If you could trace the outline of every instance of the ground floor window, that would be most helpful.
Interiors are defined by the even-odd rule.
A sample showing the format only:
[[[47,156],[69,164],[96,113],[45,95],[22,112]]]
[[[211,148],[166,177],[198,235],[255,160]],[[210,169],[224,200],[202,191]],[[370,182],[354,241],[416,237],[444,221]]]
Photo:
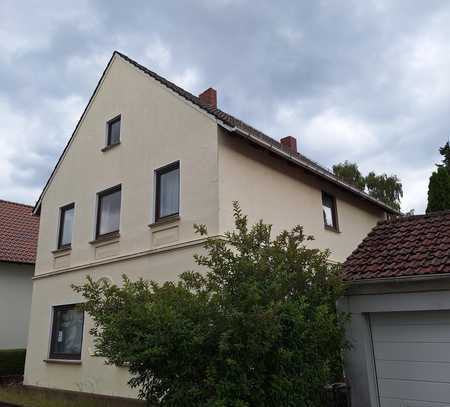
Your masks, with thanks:
[[[81,354],[84,319],[84,313],[77,306],[77,304],[58,306],[53,307],[52,338],[51,336],[50,358],[63,359],[70,359],[77,360],[81,359]]]

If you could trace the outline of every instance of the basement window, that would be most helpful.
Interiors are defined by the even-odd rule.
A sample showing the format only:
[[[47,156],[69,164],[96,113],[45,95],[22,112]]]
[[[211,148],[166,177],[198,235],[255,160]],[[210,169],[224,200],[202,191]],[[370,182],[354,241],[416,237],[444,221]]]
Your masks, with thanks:
[[[50,359],[58,359],[81,360],[81,355],[84,320],[84,312],[79,309],[78,308],[77,304],[58,306],[53,307],[53,313],[52,330],[50,351],[49,355]]]

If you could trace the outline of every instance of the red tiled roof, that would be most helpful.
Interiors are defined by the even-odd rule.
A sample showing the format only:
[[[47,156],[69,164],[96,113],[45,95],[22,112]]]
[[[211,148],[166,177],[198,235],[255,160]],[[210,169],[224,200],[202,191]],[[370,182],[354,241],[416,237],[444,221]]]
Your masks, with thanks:
[[[381,222],[376,226],[349,257],[343,265],[344,278],[349,281],[437,274],[450,273],[450,211],[443,211],[425,215],[409,216]]]
[[[0,200],[0,261],[24,263],[35,263],[39,224],[39,218],[32,215],[32,206]]]

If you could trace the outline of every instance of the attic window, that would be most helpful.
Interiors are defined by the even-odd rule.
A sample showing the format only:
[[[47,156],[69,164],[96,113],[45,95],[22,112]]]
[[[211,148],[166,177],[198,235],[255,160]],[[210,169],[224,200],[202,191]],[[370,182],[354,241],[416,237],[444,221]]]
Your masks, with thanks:
[[[325,228],[333,230],[338,232],[337,210],[336,205],[336,201],[335,197],[325,192],[322,192],[322,204],[324,224]]]
[[[58,249],[65,249],[71,247],[72,235],[74,215],[74,203],[61,208],[60,211],[59,236],[58,234]]]
[[[110,147],[116,145],[120,143],[120,136],[121,120],[121,116],[119,115],[107,123],[107,147]]]

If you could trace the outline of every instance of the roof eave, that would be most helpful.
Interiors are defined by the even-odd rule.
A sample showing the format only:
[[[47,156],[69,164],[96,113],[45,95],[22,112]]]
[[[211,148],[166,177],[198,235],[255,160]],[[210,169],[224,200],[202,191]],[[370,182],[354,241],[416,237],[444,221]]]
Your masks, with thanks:
[[[15,260],[11,259],[5,260],[7,259],[0,259],[0,263],[14,264],[27,265],[35,265],[36,262],[34,261]]]
[[[437,280],[450,279],[450,273],[439,273],[441,274],[436,274],[422,275],[418,274],[405,276],[391,277],[384,277],[363,279],[353,280],[344,280],[348,285],[353,286],[370,285],[386,283],[397,283],[417,281],[426,281]]]
[[[284,150],[249,133],[238,127],[232,127],[222,122],[218,121],[218,124],[230,132],[234,132],[250,140],[255,143],[260,145],[280,156],[319,176],[352,193],[392,214],[401,215],[401,212],[359,190],[332,176],[326,172],[313,167],[287,151]]]
[[[90,97],[88,102],[73,131],[66,145],[50,175],[39,197],[34,206],[32,211],[32,215],[39,216],[40,214],[41,206],[43,198],[62,161],[72,142],[75,136],[92,103],[94,98],[98,91],[116,55],[122,56],[118,51],[114,51],[105,68],[93,92]]]
[[[323,178],[336,185],[352,193],[392,214],[401,215],[400,212],[354,187],[338,179],[332,175],[313,166],[279,147],[253,135],[238,127],[227,123],[214,115],[217,124],[229,131],[236,133],[272,151],[276,154]],[[89,107],[101,84],[115,56],[117,55],[160,82],[162,78],[151,72],[146,68],[118,51],[114,52],[97,84],[97,85],[70,138],[61,155],[32,211],[33,215],[39,216],[43,197],[48,189],[49,185],[61,163],[81,123],[87,112]],[[205,106],[195,103],[184,95],[179,94],[191,103],[197,105],[209,114],[210,113]],[[162,84],[176,92],[177,90],[172,89],[168,84]]]

